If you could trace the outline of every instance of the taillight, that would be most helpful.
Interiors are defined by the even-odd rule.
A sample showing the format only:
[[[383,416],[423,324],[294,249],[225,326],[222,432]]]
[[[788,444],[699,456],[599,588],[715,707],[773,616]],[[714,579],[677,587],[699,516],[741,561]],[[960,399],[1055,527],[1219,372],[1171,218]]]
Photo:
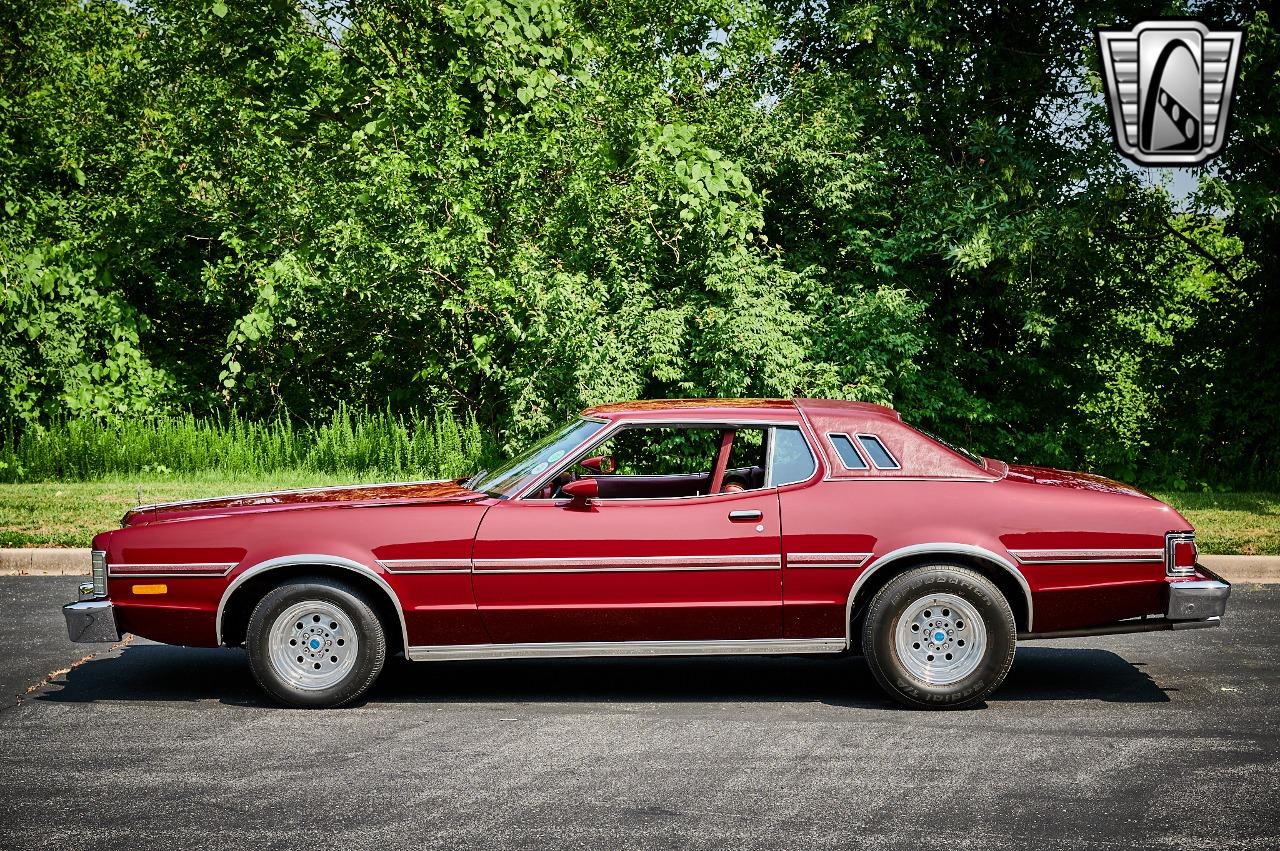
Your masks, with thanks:
[[[1194,533],[1167,533],[1166,538],[1165,555],[1166,571],[1168,576],[1189,576],[1194,575],[1198,552]]]

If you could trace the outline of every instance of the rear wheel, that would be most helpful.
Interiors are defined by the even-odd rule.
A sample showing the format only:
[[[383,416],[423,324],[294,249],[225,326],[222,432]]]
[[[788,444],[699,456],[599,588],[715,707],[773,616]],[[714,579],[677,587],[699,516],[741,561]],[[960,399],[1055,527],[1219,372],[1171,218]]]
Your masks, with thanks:
[[[268,592],[250,615],[245,643],[254,676],[265,691],[280,702],[293,707],[314,708],[338,706],[354,700],[368,690],[382,670],[386,656],[386,638],[381,624],[374,610],[358,592],[339,582],[318,577],[293,580]]]
[[[898,701],[914,708],[963,708],[981,702],[1002,683],[1012,663],[1016,648],[1016,625],[1008,601],[990,581],[974,571],[951,565],[936,565],[913,569],[891,580],[873,598],[864,623],[862,643],[871,671],[881,686]]]

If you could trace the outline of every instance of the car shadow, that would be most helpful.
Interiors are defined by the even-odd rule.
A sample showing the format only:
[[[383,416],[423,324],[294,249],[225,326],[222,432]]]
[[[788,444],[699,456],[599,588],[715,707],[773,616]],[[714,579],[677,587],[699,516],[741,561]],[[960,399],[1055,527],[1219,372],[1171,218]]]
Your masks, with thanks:
[[[727,657],[501,660],[416,663],[393,659],[365,700],[370,703],[656,703],[817,702],[842,707],[883,710],[899,708],[881,693],[864,660],[858,657],[746,656]],[[90,659],[30,698],[48,702],[145,701],[174,702],[216,700],[238,706],[273,706],[257,687],[242,650],[186,648],[147,644],[127,646],[118,657]],[[1094,649],[1022,647],[1004,685],[990,699],[991,703],[1026,701],[1090,701],[1148,703],[1169,701],[1168,692],[1142,670],[1142,663],[1132,663],[1110,651]]]

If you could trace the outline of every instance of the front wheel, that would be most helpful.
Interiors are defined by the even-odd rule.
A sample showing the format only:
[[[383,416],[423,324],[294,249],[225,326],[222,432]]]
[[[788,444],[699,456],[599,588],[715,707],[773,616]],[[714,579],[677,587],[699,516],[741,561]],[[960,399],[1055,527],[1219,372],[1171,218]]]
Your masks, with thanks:
[[[292,580],[268,592],[254,609],[249,620],[245,642],[253,675],[264,690],[279,702],[294,707],[317,708],[338,706],[355,700],[371,686],[383,668],[386,655],[386,637],[376,613],[356,590],[325,577]]]
[[[863,628],[862,645],[872,672],[879,684],[898,701],[913,708],[964,708],[981,702],[1002,683],[1013,661],[1016,648],[1016,623],[1007,599],[989,580],[972,570],[949,564],[915,568],[891,580],[873,597]]]

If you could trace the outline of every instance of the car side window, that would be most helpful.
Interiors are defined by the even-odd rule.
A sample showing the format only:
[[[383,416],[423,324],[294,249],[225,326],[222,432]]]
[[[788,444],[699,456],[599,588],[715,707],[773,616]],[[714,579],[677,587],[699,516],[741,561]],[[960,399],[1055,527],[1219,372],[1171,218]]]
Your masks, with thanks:
[[[831,434],[827,436],[836,451],[844,467],[850,470],[868,470],[867,463],[855,447],[851,439],[846,434]]]
[[[555,499],[566,482],[582,478],[596,479],[600,500],[678,498],[756,490],[764,487],[767,445],[767,427],[726,425],[686,426],[625,426],[586,451],[574,464],[551,481],[532,499]],[[721,456],[726,447],[729,453],[722,461]]]
[[[618,476],[683,476],[709,473],[714,465],[719,446],[719,430],[706,428],[637,427],[628,427],[621,430],[589,452],[590,456],[612,457],[616,466],[614,474]]]
[[[774,487],[808,480],[816,471],[816,461],[803,435],[798,427],[787,426],[774,428],[770,481]]]
[[[873,434],[858,434],[858,441],[863,449],[871,459],[876,468],[882,470],[899,469],[900,466],[895,458],[891,455],[878,436]]]

